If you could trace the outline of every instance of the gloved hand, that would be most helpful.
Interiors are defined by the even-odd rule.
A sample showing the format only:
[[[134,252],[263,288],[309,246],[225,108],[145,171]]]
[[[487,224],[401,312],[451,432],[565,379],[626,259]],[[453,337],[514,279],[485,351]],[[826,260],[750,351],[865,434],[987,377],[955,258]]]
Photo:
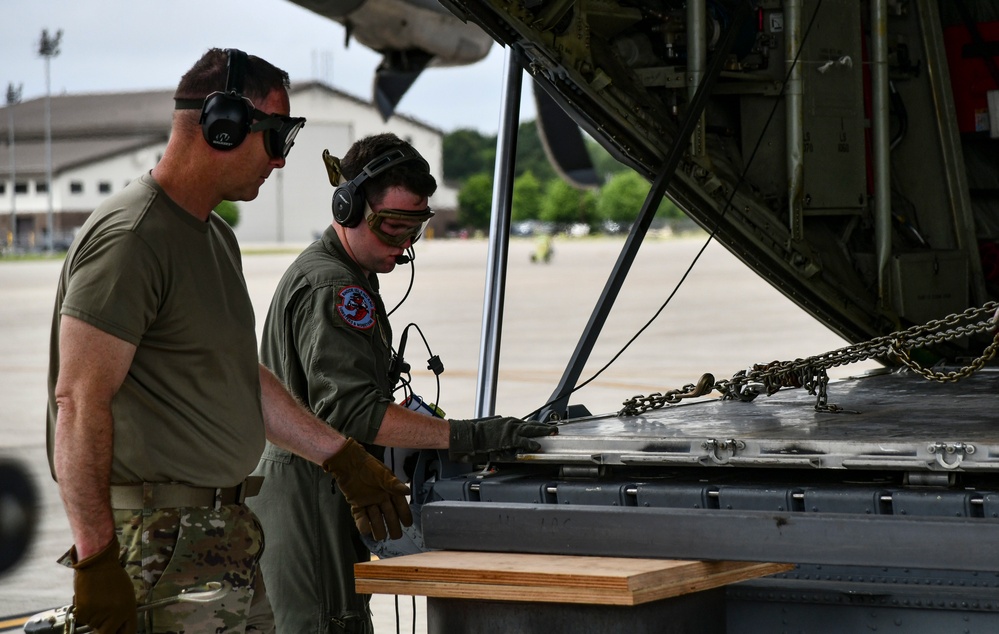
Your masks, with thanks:
[[[363,534],[372,534],[377,541],[386,539],[386,529],[392,540],[402,537],[402,526],[410,526],[414,520],[406,497],[410,492],[409,488],[395,477],[390,469],[372,456],[358,443],[352,439],[348,439],[343,448],[323,463],[323,469],[335,477],[337,485],[350,505],[357,529]]]
[[[89,625],[95,632],[134,634],[137,628],[137,608],[133,586],[130,578],[119,562],[119,541],[115,536],[105,549],[77,563],[75,545],[71,550],[72,566],[75,571],[74,580],[74,601],[77,623]]]
[[[540,451],[540,444],[531,438],[555,435],[559,432],[556,426],[542,423],[528,422],[517,418],[494,416],[495,417],[467,420],[450,419],[449,457],[452,461],[469,462],[480,456],[505,450],[522,449],[529,451]]]

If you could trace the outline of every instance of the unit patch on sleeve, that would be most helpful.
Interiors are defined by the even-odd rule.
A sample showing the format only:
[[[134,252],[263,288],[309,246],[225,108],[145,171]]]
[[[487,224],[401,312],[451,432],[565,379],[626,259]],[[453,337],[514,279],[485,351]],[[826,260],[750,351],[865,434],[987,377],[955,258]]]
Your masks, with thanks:
[[[375,323],[376,310],[375,303],[365,290],[357,285],[343,287],[338,294],[339,299],[336,308],[337,313],[345,323],[357,329],[366,330],[371,328]]]

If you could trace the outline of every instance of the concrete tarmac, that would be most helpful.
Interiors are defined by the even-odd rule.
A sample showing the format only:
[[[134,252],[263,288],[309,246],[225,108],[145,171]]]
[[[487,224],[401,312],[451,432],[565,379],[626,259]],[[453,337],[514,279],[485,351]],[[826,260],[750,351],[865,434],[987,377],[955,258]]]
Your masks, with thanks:
[[[477,402],[495,402],[495,413],[523,417],[544,404],[554,391],[623,245],[623,239],[556,239],[550,264],[531,263],[532,240],[514,240],[510,246],[497,391],[476,396],[488,247],[484,240],[426,240],[418,244],[412,290],[391,318],[396,344],[405,326],[412,323],[405,356],[413,368],[413,391],[444,409],[450,418],[473,417]],[[755,275],[718,244],[709,245],[678,292],[646,330],[600,375],[574,394],[570,403],[585,405],[593,414],[617,411],[624,400],[634,395],[661,392],[695,382],[705,371],[723,379],[756,363],[802,358],[839,348],[846,343]],[[0,460],[14,460],[29,469],[41,503],[30,550],[16,568],[0,574],[0,631],[21,629],[9,616],[34,613],[68,603],[72,596],[72,573],[54,562],[71,545],[71,537],[55,484],[49,475],[45,446],[46,374],[54,292],[62,261],[0,261]],[[700,236],[645,241],[580,379],[586,381],[599,372],[658,311],[706,241]],[[272,249],[245,245],[244,268],[260,333],[273,289],[299,248]],[[372,603],[377,634],[426,631],[425,599],[376,595]],[[383,296],[390,310],[403,299],[412,276],[409,264],[382,278]],[[446,369],[437,382],[424,361],[437,354]],[[876,367],[872,361],[837,370],[836,377]],[[8,508],[0,494],[0,514]]]

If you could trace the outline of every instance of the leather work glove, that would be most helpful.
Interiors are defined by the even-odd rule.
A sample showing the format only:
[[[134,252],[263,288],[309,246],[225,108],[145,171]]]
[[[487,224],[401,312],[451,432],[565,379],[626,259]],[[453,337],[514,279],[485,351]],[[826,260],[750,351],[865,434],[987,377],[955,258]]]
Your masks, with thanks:
[[[137,608],[133,586],[130,578],[119,562],[119,543],[117,537],[113,537],[112,541],[101,551],[77,563],[75,546],[70,550],[74,572],[74,601],[77,623],[89,625],[95,632],[115,634],[135,634],[137,627]]]
[[[372,534],[375,540],[381,541],[386,538],[386,529],[391,540],[402,537],[402,526],[410,526],[414,520],[406,497],[410,492],[409,488],[395,477],[391,470],[372,456],[355,440],[348,438],[342,449],[327,459],[322,465],[324,470],[333,475],[338,486],[349,504],[358,530],[363,534]]]
[[[450,419],[449,457],[452,461],[469,462],[479,456],[506,450],[523,449],[529,451],[538,451],[541,447],[533,438],[555,435],[559,432],[557,426],[528,421],[510,417],[495,416],[487,418],[464,420]]]

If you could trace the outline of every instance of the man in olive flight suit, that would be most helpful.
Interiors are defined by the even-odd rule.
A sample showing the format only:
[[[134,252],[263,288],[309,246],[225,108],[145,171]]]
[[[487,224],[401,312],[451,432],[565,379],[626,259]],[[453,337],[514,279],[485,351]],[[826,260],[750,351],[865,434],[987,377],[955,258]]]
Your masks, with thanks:
[[[533,437],[554,434],[555,427],[504,417],[474,421],[448,420],[423,415],[393,402],[392,332],[379,290],[378,273],[390,273],[421,234],[433,212],[427,204],[437,185],[427,163],[409,144],[389,133],[358,140],[341,160],[324,155],[334,185],[333,222],[318,241],[307,247],[285,273],[275,292],[265,324],[261,348],[262,360],[314,414],[382,459],[385,447],[448,449],[451,460],[468,461],[495,451],[515,449],[540,450]],[[285,450],[268,444],[255,474],[266,476],[260,494],[249,502],[262,521],[268,542],[261,564],[279,632],[330,632],[369,633],[373,631],[367,596],[354,592],[353,564],[371,559],[352,518],[350,509],[326,473]]]

